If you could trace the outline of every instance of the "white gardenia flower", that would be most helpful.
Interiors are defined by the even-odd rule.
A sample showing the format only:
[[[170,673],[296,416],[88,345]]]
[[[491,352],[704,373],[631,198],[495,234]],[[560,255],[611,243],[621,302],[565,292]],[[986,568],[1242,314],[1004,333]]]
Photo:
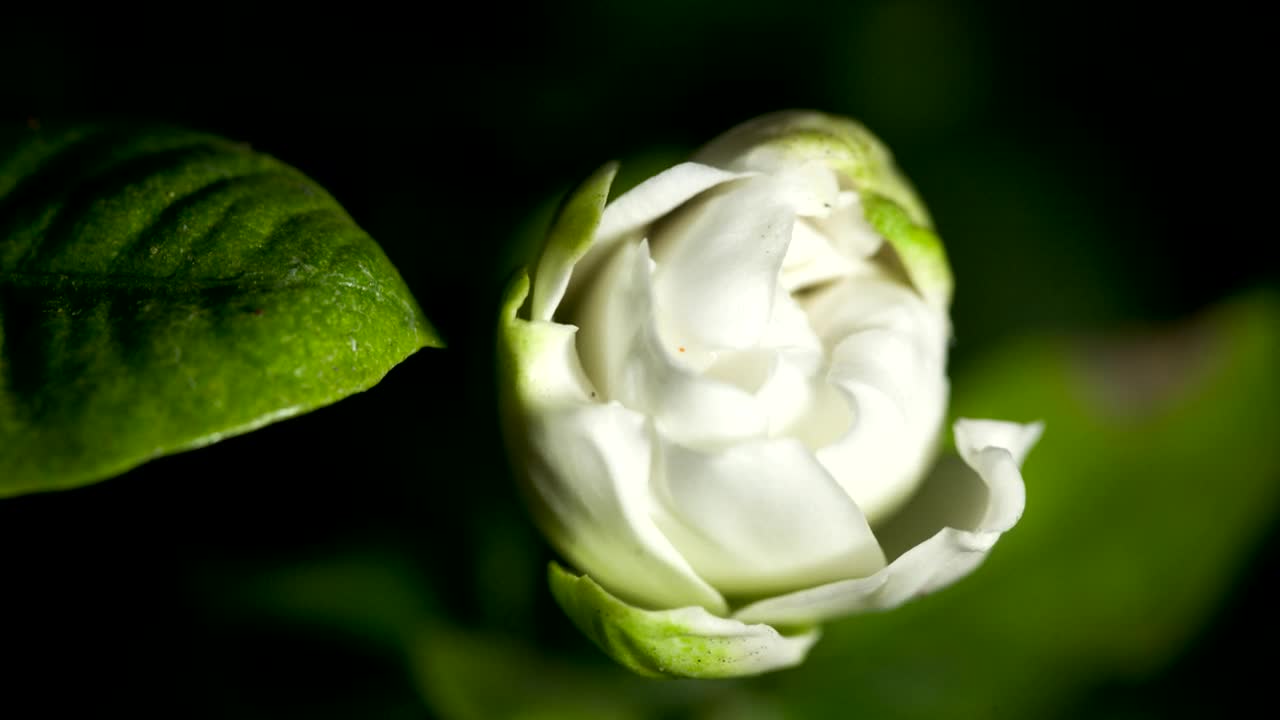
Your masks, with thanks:
[[[728,132],[695,155],[605,204],[615,167],[603,167],[565,202],[531,278],[521,273],[508,290],[499,336],[503,429],[539,526],[579,576],[552,565],[552,591],[571,618],[613,657],[641,673],[709,677],[756,673],[799,663],[817,637],[816,623],[855,612],[889,608],[953,582],[974,569],[1024,509],[1020,462],[1039,436],[1040,426],[960,419],[953,429],[959,460],[934,463],[947,407],[950,271],[928,216],[878,140],[852,121],[808,111],[767,115]]]

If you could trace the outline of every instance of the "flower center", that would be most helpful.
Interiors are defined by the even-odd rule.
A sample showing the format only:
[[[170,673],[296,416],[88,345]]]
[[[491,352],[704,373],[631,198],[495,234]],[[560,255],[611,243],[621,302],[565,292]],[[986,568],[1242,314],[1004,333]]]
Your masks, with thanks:
[[[945,320],[883,262],[887,246],[866,223],[856,193],[838,187],[829,169],[825,176],[806,171],[797,176],[755,176],[723,184],[694,198],[618,248],[589,284],[571,319],[580,328],[576,342],[583,367],[603,402],[615,401],[650,418],[660,442],[711,454],[762,440],[795,439],[806,448],[873,522],[893,511],[914,489],[942,420],[945,403]]]

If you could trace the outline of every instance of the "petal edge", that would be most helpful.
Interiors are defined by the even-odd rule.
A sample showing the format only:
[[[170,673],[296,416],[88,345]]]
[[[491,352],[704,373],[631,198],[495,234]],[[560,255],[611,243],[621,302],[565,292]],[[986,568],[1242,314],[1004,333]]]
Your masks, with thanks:
[[[1025,499],[1025,491],[1019,467],[1021,459],[1039,437],[1043,425],[957,419],[953,429],[965,464],[980,476],[988,491],[987,503],[976,521],[955,523],[971,527],[943,527],[927,539],[902,553],[881,571],[868,577],[840,581],[756,602],[737,611],[733,617],[748,622],[763,622],[786,626],[817,622],[859,612],[892,609],[914,598],[950,585],[978,567],[1001,535],[1013,526],[1021,515]]]

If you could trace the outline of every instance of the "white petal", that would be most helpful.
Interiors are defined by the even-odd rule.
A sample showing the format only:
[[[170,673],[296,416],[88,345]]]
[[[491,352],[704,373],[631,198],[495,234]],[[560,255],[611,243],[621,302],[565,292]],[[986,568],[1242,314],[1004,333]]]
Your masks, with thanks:
[[[957,423],[955,428],[957,449],[970,465],[974,465],[980,452],[987,447],[1001,447],[1010,451],[1019,467],[1024,461],[1026,456],[1042,434],[1043,428],[1042,424],[1022,424],[1003,421],[966,419]]]
[[[865,219],[863,207],[857,194],[851,191],[840,192],[835,208],[827,217],[817,218],[812,221],[820,233],[828,239],[835,251],[846,258],[867,258],[874,254],[883,244],[883,239]]]
[[[811,369],[815,370],[820,366],[823,347],[821,340],[814,331],[804,310],[786,290],[780,287],[776,291],[770,320],[760,341],[760,347],[773,350],[793,350],[812,354],[814,363]]]
[[[831,472],[872,523],[878,523],[905,502],[917,486],[921,467],[927,460],[928,443],[920,441],[916,436],[925,434],[912,427],[899,404],[879,387],[856,381],[843,383],[853,419],[848,431],[834,442],[818,449],[816,455],[821,464]]]
[[[527,274],[520,274],[510,283],[503,301],[499,339],[499,376],[500,416],[515,468],[522,481],[540,526],[556,548],[577,565],[607,579],[624,597],[653,606],[699,605],[720,613],[726,608],[723,598],[694,572],[652,522],[651,439],[643,416],[616,404],[602,405],[591,397],[598,394],[582,370],[574,347],[575,328],[550,322],[528,322],[517,316],[531,288]]]
[[[769,322],[779,273],[790,240],[795,212],[778,197],[776,182],[768,178],[752,178],[702,197],[665,220],[650,234],[657,266],[654,283],[660,326],[671,343],[708,349],[747,349],[758,343]]]
[[[945,526],[892,560],[888,566],[870,577],[836,582],[752,603],[733,615],[744,622],[761,622],[785,625],[810,623],[863,611],[888,609],[954,582],[978,566],[1003,532],[1011,528],[1020,516],[1026,499],[1018,460],[1038,438],[1043,426],[980,421],[958,420],[955,426],[955,436],[968,470],[968,477],[959,478],[946,472],[935,473],[921,493],[921,500],[932,508],[917,508],[915,502],[901,513],[906,517],[917,511],[941,513]],[[975,473],[982,486],[970,482]],[[974,486],[986,492],[971,493]]]
[[[987,482],[991,489],[991,500],[980,522],[980,526],[990,531],[1003,532],[1013,527],[1020,517],[1025,504],[1024,487],[1018,470],[1044,430],[1042,423],[1022,424],[999,421],[961,419],[955,425],[956,448],[966,464],[975,469]]]
[[[543,407],[573,405],[588,402],[597,394],[582,368],[575,344],[577,328],[550,322],[533,321],[529,322],[520,321],[521,325],[510,336],[524,342],[517,381],[524,401]]]
[[[814,381],[811,368],[813,356],[808,353],[796,351],[778,351],[773,354],[771,367],[767,376],[756,392],[756,396],[764,403],[769,419],[769,436],[776,437],[786,434],[801,440],[807,447],[814,448],[818,446],[808,439],[809,433],[805,433],[806,437],[801,438],[796,430],[800,425],[810,426],[817,401],[816,395],[822,383]],[[844,412],[845,423],[833,431],[837,435],[847,426],[848,414]],[[824,416],[824,422],[831,419]]]
[[[932,458],[932,450],[944,418],[948,389],[944,372],[945,354],[941,321],[927,304],[907,288],[887,278],[859,278],[838,283],[809,302],[811,320],[824,345],[833,346],[828,381],[845,395],[853,419],[845,433],[816,452],[819,460],[834,475],[875,526],[896,511],[913,494]]]
[[[565,304],[571,306],[578,302],[584,292],[594,281],[596,274],[624,240],[639,240],[651,224],[697,196],[717,186],[754,175],[750,173],[731,172],[695,162],[686,162],[674,166],[646,180],[615,199],[605,207],[590,247],[577,261],[563,297]]]
[[[825,450],[848,434],[855,418],[852,409],[853,404],[846,395],[822,377],[804,377],[794,361],[794,354],[783,353],[778,356],[778,361],[773,374],[757,394],[770,414],[770,437],[786,436],[796,438],[812,451]],[[840,465],[819,455],[818,459],[829,472]]]
[[[584,367],[605,398],[619,401],[627,407],[652,416],[659,431],[683,443],[701,447],[712,447],[766,434],[768,422],[762,406],[750,393],[714,378],[702,377],[676,359],[663,343],[655,326],[648,245],[622,245],[581,309],[579,345]]]
[[[718,185],[748,176],[748,173],[736,173],[694,162],[686,162],[674,166],[646,180],[617,198],[606,207],[597,232],[597,238],[602,241],[629,234],[646,226],[698,195]]]
[[[594,404],[562,409],[535,409],[525,416],[527,448],[516,456],[524,459],[529,488],[543,525],[554,545],[574,566],[586,571],[621,597],[649,607],[703,606],[714,612],[724,612],[724,599],[694,571],[651,520],[650,440],[643,416],[614,403],[606,405]]]
[[[716,453],[693,450],[659,439],[655,484],[666,511],[657,522],[699,575],[725,594],[759,596],[844,578],[868,575],[884,567],[884,555],[859,509],[799,441],[789,439],[740,444]]]
[[[831,168],[819,161],[813,161],[786,169],[774,176],[777,182],[778,194],[782,200],[792,207],[797,215],[809,217],[827,217],[835,205],[840,191],[836,174]]]
[[[826,380],[822,344],[811,328],[802,309],[788,293],[780,289],[776,295],[771,319],[758,348],[747,351],[723,352],[706,371],[708,375],[723,378],[754,394],[761,403],[768,417],[770,437],[788,436],[798,439],[808,448],[815,449],[834,441],[848,430],[852,417],[845,397]]]
[[[802,218],[795,222],[790,243],[781,271],[779,282],[788,292],[816,285],[850,275],[855,267],[846,256],[836,251],[827,235],[816,228],[812,219]]]
[[[907,286],[885,274],[870,274],[839,282],[806,298],[802,304],[814,331],[828,348],[833,348],[854,332],[868,328],[881,328],[894,331],[921,343],[921,349],[939,359],[944,357],[948,333],[946,317],[927,304]]]
[[[845,434],[817,451],[818,459],[830,470],[874,525],[897,510],[913,494],[932,458],[931,449],[941,428],[947,397],[947,384],[938,366],[921,360],[911,340],[888,330],[873,328],[851,334],[834,350],[829,374],[830,382],[846,394],[853,420]]]

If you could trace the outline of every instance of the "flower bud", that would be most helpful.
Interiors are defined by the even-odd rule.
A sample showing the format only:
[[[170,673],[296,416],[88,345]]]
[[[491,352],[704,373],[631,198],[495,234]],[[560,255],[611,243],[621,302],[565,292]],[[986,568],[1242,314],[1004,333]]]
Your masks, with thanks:
[[[934,463],[947,404],[946,358],[952,277],[926,211],[880,141],[851,120],[804,111],[760,117],[721,136],[693,156],[605,204],[616,166],[604,166],[565,200],[532,275],[521,273],[507,290],[498,338],[503,427],[514,464],[540,528],[581,578],[552,565],[551,589],[570,617],[615,659],[644,674],[713,677],[757,673],[798,663],[817,636],[816,623],[849,613],[892,607],[971,572],[1023,512],[1022,458],[1039,436],[1040,426],[962,419],[953,427],[960,463]]]

